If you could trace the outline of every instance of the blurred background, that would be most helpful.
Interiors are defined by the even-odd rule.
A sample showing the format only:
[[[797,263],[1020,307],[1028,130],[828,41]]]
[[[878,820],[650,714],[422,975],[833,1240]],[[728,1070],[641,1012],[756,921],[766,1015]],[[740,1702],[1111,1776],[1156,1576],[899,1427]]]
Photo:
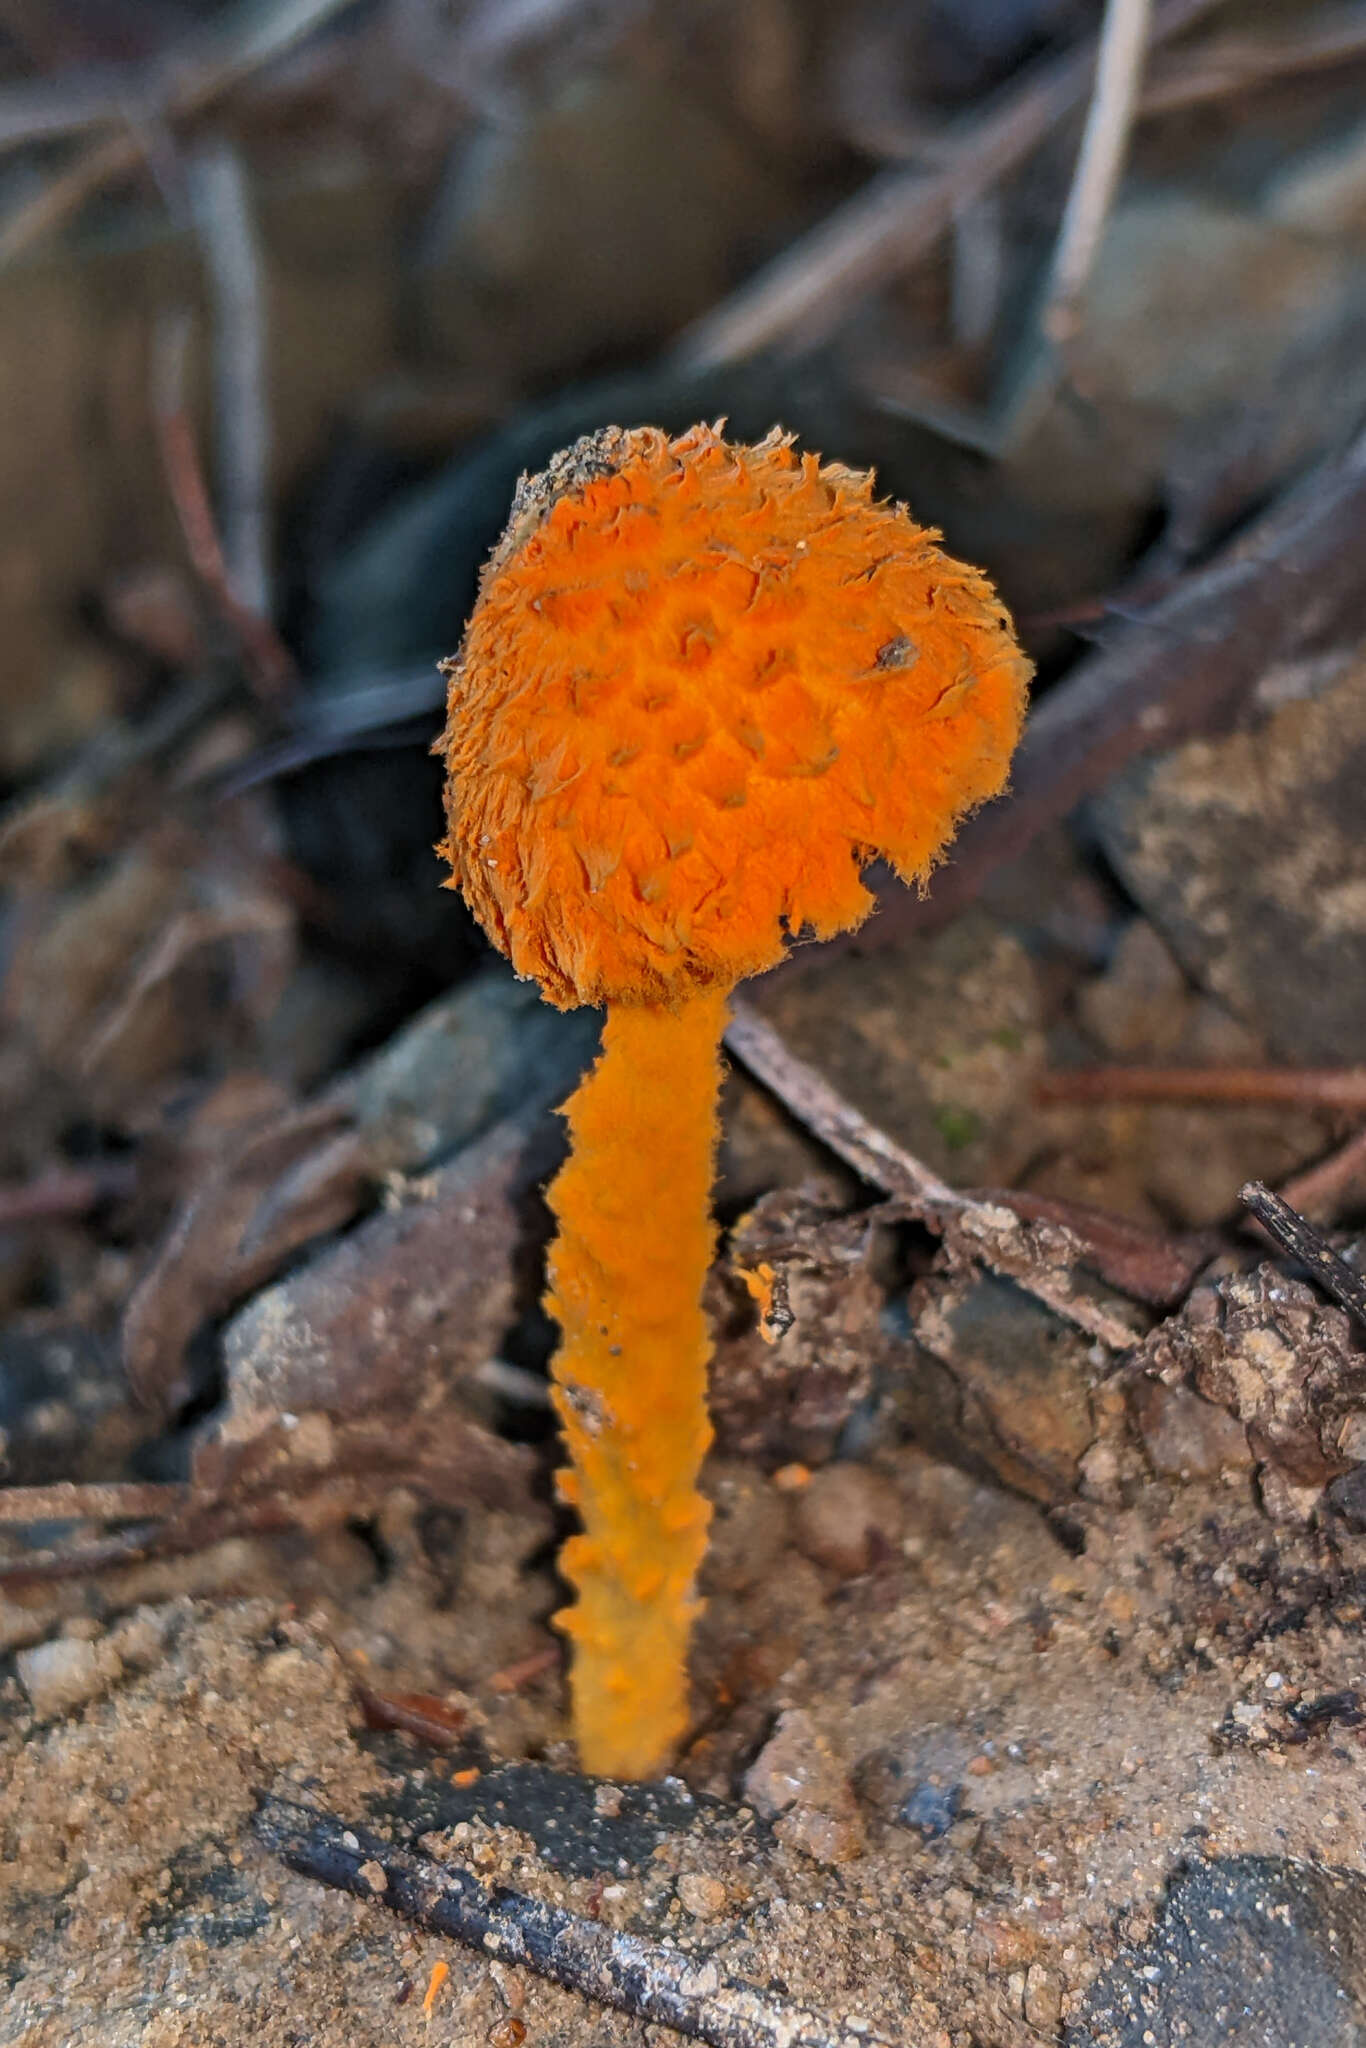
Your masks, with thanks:
[[[1010,832],[969,839],[925,907],[892,888],[866,943],[773,988],[785,1030],[943,1172],[1105,1203],[1151,1225],[1194,1228],[1225,1214],[1242,1176],[1303,1164],[1334,1136],[1317,1110],[1226,1110],[1174,1150],[1168,1109],[1040,1109],[1030,1091],[1041,1064],[1124,1057],[1307,1062],[1355,1058],[1366,938],[1344,895],[1331,926],[1291,914],[1306,885],[1217,916],[1167,885],[1189,867],[1241,887],[1265,837],[1158,841],[1142,792],[1113,778],[1143,748],[1259,708],[1318,700],[1358,644],[1362,510],[1350,453],[1366,404],[1366,8],[1333,4],[1015,0],[0,0],[0,946],[0,1287],[14,1479],[98,1476],[146,1439],[110,1362],[119,1354],[149,1411],[194,1418],[222,1395],[222,1320],[256,1288],[512,1104],[561,1096],[592,1045],[593,1019],[553,1019],[502,976],[438,869],[440,677],[519,473],[598,425],[727,418],[737,439],[783,424],[828,457],[863,465],[1000,583],[1038,667],[1039,740],[1022,759]],[[722,1214],[809,1169],[814,1149],[757,1090],[732,1082]],[[86,1422],[52,1381],[52,1331],[90,1365]],[[1305,1007],[1330,939],[1338,994]],[[1363,742],[1335,708],[1335,770]],[[447,1101],[455,1071],[479,1076],[475,1108]]]

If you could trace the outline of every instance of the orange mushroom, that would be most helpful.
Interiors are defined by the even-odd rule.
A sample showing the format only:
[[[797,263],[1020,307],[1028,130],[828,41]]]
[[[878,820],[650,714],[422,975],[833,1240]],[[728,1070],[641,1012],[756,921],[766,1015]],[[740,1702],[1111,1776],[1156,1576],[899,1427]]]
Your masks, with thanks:
[[[561,1327],[554,1396],[572,1464],[560,1487],[583,1521],[562,1559],[579,1601],[558,1619],[574,1641],[574,1726],[585,1769],[631,1778],[667,1768],[688,1723],[686,1656],[710,1511],[696,1484],[710,1435],[705,1395],[710,1343],[700,1297],[715,1243],[710,1211],[721,1037],[733,985],[776,962],[798,932],[825,936],[859,925],[873,905],[859,871],[878,855],[921,884],[964,814],[1002,789],[1023,718],[1028,668],[990,583],[946,554],[902,507],[875,501],[872,476],[796,452],[784,432],[743,447],[702,425],[673,440],[654,428],[589,435],[521,484],[448,679],[446,855],[452,878],[495,942],[556,1006],[606,1005],[601,1059],[566,1107],[573,1149],[549,1196],[560,1230],[551,1255],[548,1306]]]

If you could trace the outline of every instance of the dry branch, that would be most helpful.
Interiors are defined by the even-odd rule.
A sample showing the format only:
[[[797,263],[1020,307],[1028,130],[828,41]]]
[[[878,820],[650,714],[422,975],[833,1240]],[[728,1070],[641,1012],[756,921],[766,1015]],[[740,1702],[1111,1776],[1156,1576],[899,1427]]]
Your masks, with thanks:
[[[389,1910],[430,1932],[452,1938],[482,1954],[529,1970],[593,2001],[720,2048],[880,2048],[866,2023],[829,2021],[753,1985],[724,1975],[715,1963],[572,1914],[504,1886],[491,1891],[466,1870],[422,1857],[322,1813],[276,1798],[262,1799],[255,1827],[266,1847],[296,1872]]]
[[[1322,1290],[1366,1327],[1366,1281],[1333,1250],[1326,1240],[1302,1215],[1260,1182],[1250,1182],[1240,1190],[1241,1201],[1283,1252],[1305,1268]]]
[[[868,1181],[882,1189],[902,1211],[941,1234],[950,1253],[979,1262],[1012,1281],[1065,1320],[1115,1350],[1126,1350],[1139,1341],[1139,1334],[1099,1302],[1077,1290],[1070,1268],[1086,1256],[1087,1246],[1069,1228],[1049,1218],[1026,1221],[1011,1208],[1009,1195],[982,1197],[953,1190],[928,1167],[870,1122],[813,1068],[792,1054],[777,1031],[745,1001],[735,1000],[724,1044],[809,1129]]]
[[[814,344],[846,318],[851,299],[904,270],[931,247],[961,209],[985,193],[1029,155],[1088,92],[1096,55],[1095,39],[1033,70],[985,112],[967,120],[946,137],[947,161],[933,172],[886,170],[737,290],[732,296],[685,331],[675,353],[680,365],[697,370],[737,361],[778,343]],[[1154,17],[1150,46],[1156,47],[1189,28],[1214,6],[1216,0],[1166,0]]]
[[[1366,1108],[1366,1067],[1310,1069],[1245,1068],[1174,1068],[1127,1066],[1105,1066],[1048,1073],[1036,1083],[1036,1098],[1044,1104],[1105,1102],[1271,1104],[1358,1111]]]
[[[140,92],[131,87],[114,112],[120,123],[120,131],[93,144],[31,199],[21,204],[0,227],[0,268],[63,227],[100,189],[136,170],[146,157],[146,136],[165,125],[177,126],[205,113],[247,77],[283,56],[328,21],[355,5],[355,0],[282,0],[263,12],[256,6],[241,8],[234,33],[216,38],[206,54],[202,39],[196,38],[188,50],[171,51],[157,66],[167,85]],[[79,125],[89,125],[88,110],[83,110]]]
[[[1049,340],[1063,344],[1074,336],[1079,323],[1081,301],[1095,263],[1123,169],[1146,54],[1151,36],[1151,0],[1108,0],[1097,55],[1095,83],[1074,176],[1059,230],[1040,329]]]

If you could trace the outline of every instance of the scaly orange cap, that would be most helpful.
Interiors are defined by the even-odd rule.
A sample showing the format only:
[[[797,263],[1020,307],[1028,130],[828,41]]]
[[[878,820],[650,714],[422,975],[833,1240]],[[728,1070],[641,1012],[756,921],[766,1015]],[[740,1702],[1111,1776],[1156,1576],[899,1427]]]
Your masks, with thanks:
[[[605,429],[580,441],[519,487],[507,531],[489,561],[460,653],[448,665],[448,838],[442,849],[473,910],[516,967],[560,1007],[616,1000],[672,1001],[770,967],[802,928],[822,937],[859,925],[872,905],[859,870],[877,855],[920,884],[966,812],[1001,791],[1022,723],[1029,670],[998,597],[982,574],[950,558],[902,506],[874,501],[872,475],[797,453],[779,429],[755,446],[732,445],[701,425],[672,441],[658,429]]]

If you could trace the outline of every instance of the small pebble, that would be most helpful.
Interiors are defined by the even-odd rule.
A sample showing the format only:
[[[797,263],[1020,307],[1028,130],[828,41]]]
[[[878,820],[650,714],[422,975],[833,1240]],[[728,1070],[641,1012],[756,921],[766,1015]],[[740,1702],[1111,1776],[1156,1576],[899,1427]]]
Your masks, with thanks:
[[[763,1817],[776,1819],[775,1834],[786,1844],[823,1863],[839,1863],[858,1857],[864,1846],[864,1829],[848,1777],[810,1716],[800,1709],[782,1713],[770,1738],[744,1778],[744,1794]]]
[[[895,1488],[879,1474],[854,1462],[839,1462],[816,1471],[794,1502],[794,1526],[797,1544],[812,1561],[847,1578],[865,1573],[881,1557],[894,1552],[902,1535],[902,1506]]]
[[[123,1662],[110,1644],[66,1636],[17,1653],[16,1670],[35,1714],[42,1720],[63,1715],[98,1698],[123,1675]]]
[[[677,1895],[685,1910],[693,1917],[702,1920],[709,1920],[721,1913],[726,1903],[725,1885],[715,1878],[696,1873],[684,1873],[678,1878],[676,1886]]]
[[[388,1880],[385,1871],[377,1861],[371,1859],[360,1866],[358,1874],[362,1880],[373,1893],[382,1894],[388,1889]]]

